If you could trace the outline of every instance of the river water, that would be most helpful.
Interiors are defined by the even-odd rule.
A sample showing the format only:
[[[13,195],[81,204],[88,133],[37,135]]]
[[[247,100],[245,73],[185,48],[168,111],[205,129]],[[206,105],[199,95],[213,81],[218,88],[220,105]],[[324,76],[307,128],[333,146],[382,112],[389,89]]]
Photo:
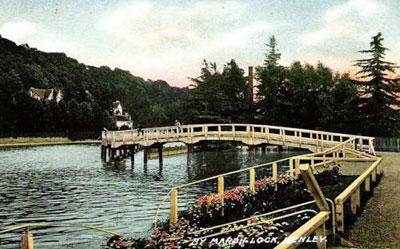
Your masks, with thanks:
[[[143,155],[140,151],[136,156],[135,165],[132,169],[130,160],[117,164],[101,162],[99,145],[69,145],[67,146],[48,146],[0,150],[0,230],[21,224],[47,222],[56,223],[91,224],[115,231],[127,237],[145,237],[149,235],[158,205],[172,187],[222,173],[303,153],[299,151],[285,152],[255,152],[252,157],[246,151],[224,152],[197,152],[193,154],[191,168],[186,166],[186,154],[168,156],[164,158],[164,166],[160,168],[157,159],[150,159],[147,166],[143,166]],[[111,235],[99,232],[77,228],[59,228],[32,229],[35,240],[35,246],[42,249],[59,248],[100,248]],[[182,190],[179,194],[180,209],[204,194],[216,191],[216,180]],[[0,248],[17,248],[20,241],[21,231],[0,235]],[[226,188],[249,182],[246,175],[228,177],[225,181]],[[161,209],[161,219],[166,219],[168,215],[169,201]]]

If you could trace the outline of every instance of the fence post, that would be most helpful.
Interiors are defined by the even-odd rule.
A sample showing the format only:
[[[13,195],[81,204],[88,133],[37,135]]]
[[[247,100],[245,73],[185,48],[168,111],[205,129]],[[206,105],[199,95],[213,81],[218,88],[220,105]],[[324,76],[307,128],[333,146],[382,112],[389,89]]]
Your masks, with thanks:
[[[278,167],[277,163],[273,163],[272,166],[272,171],[273,181],[274,181],[276,182],[278,178]]]
[[[376,174],[377,176],[376,171],[376,167],[372,172],[372,182],[374,182],[375,184],[376,180]]]
[[[26,228],[25,232],[22,237],[21,240],[21,249],[34,249],[34,243],[32,234],[30,233],[28,228]]]
[[[368,176],[365,180],[364,185],[365,183],[365,190],[366,192],[370,192],[371,188],[370,190],[370,176]]]
[[[343,203],[336,203],[336,216],[337,230],[340,232],[344,232],[344,210]]]
[[[170,211],[170,224],[176,223],[178,219],[178,191],[175,187],[171,192],[171,201],[170,206],[171,204]]]
[[[297,178],[300,173],[300,160],[299,158],[295,158],[295,177]]]
[[[218,179],[218,196],[220,200],[221,205],[223,208],[224,204],[224,178],[223,176],[219,176]]]
[[[318,238],[322,238],[326,236],[326,230],[325,223],[323,223],[316,231],[316,235]],[[318,240],[317,243],[317,248],[320,249],[325,249],[327,248],[326,241],[327,240],[323,241]]]
[[[290,176],[290,180],[291,178],[293,181],[294,176],[293,161],[295,159],[291,158],[289,160]]]
[[[357,211],[360,206],[360,190],[358,187],[357,189],[351,196],[351,210],[354,216],[355,215],[357,214]]]
[[[250,184],[250,190],[254,195],[255,191],[255,169],[253,168],[251,168],[249,172]]]

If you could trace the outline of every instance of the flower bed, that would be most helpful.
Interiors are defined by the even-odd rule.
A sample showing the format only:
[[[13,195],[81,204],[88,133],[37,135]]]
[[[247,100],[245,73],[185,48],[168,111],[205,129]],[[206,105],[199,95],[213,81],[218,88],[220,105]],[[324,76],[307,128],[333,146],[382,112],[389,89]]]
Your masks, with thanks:
[[[225,192],[224,197],[224,203],[223,212],[219,197],[215,194],[207,195],[200,198],[187,210],[179,213],[179,221],[171,226],[168,221],[158,225],[154,230],[154,232],[149,240],[141,239],[124,240],[119,238],[111,238],[108,244],[108,248],[120,248],[124,249],[141,248],[155,249],[162,248],[204,248],[205,245],[193,244],[193,239],[214,233],[223,231],[224,235],[216,236],[220,239],[229,237],[236,238],[246,238],[250,239],[256,236],[264,236],[280,238],[276,243],[265,243],[257,245],[252,244],[249,248],[272,248],[281,241],[288,235],[307,221],[310,217],[307,215],[302,215],[289,218],[283,222],[267,223],[261,223],[259,219],[253,219],[242,225],[242,227],[223,227],[221,230],[204,232],[200,234],[194,234],[195,231],[235,221],[253,216],[255,214],[261,214],[313,200],[302,179],[292,180],[285,176],[280,176],[277,182],[274,182],[271,177],[256,181],[256,190],[253,194],[248,187],[240,186]],[[322,188],[330,188],[340,183],[339,178],[338,167],[335,166],[316,175],[317,180]],[[208,248],[217,248],[221,246],[225,248],[242,248],[248,246],[236,243],[232,245],[207,245]]]

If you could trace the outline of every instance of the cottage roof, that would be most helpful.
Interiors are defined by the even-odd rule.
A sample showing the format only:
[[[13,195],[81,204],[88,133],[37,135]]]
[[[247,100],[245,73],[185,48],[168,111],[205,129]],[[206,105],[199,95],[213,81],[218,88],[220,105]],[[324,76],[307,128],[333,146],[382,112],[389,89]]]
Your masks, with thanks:
[[[111,104],[113,104],[113,108],[118,108],[119,104],[120,106],[120,101],[116,101]]]
[[[33,94],[41,98],[42,99],[48,99],[53,92],[55,90],[51,89],[43,89],[35,88],[31,87],[30,90],[32,93]]]

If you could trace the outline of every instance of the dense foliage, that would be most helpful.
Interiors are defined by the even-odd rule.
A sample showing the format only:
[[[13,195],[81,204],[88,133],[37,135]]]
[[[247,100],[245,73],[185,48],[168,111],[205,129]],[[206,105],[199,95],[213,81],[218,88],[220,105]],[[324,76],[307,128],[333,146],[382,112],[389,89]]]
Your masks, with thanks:
[[[67,132],[100,131],[105,127],[109,129],[116,128],[111,113],[112,101],[120,100],[123,105],[124,110],[131,114],[134,124],[143,126],[172,125],[175,119],[180,119],[180,104],[186,93],[187,89],[170,87],[165,81],[147,81],[132,75],[128,72],[117,68],[113,70],[105,66],[99,68],[85,65],[61,53],[44,53],[26,45],[18,46],[14,43],[0,37],[0,132]],[[55,89],[62,92],[63,97],[60,102],[52,101],[39,101],[31,98],[28,94],[30,87],[45,89]]]
[[[257,76],[260,82],[257,94],[257,115],[260,122],[275,125],[279,125],[302,128],[328,130],[328,131],[357,132],[351,124],[356,122],[358,114],[357,101],[358,103],[357,90],[354,84],[351,84],[348,75],[343,75],[335,74],[328,68],[320,63],[316,67],[307,64],[303,65],[299,62],[294,62],[291,66],[287,67],[279,65],[268,64],[267,66],[257,68]]]
[[[218,71],[215,63],[209,63],[204,60],[204,65],[201,70],[201,74],[198,78],[192,79],[194,83],[189,93],[189,98],[187,102],[188,109],[187,118],[189,122],[196,123],[232,123],[230,122],[242,123],[251,122],[253,116],[251,112],[249,88],[247,84],[247,79],[244,75],[244,70],[240,68],[233,59],[224,66],[222,73]]]

